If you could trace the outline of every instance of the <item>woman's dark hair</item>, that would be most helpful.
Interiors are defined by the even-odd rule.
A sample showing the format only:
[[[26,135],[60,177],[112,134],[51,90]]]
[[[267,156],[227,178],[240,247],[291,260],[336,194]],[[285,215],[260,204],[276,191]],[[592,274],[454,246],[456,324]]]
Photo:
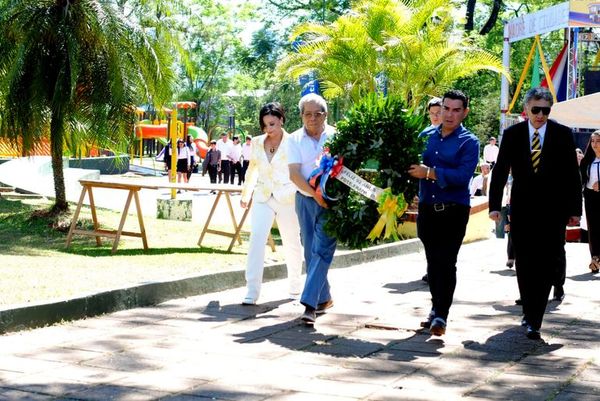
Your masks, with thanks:
[[[189,133],[186,137],[186,142],[187,146],[190,146],[191,148],[191,144],[193,141],[192,135],[189,135]]]
[[[600,136],[600,130],[598,130],[593,132],[590,136],[584,155],[583,159],[581,161],[580,165],[580,169],[582,176],[583,185],[587,184],[587,180],[589,177],[589,171],[593,162],[596,157],[596,155],[591,145],[592,138],[595,136]]]
[[[264,116],[271,115],[276,117],[282,119],[285,124],[285,113],[283,108],[280,103],[276,102],[272,102],[268,103],[262,107],[259,113],[259,122],[262,132],[265,128],[265,125],[263,119]]]

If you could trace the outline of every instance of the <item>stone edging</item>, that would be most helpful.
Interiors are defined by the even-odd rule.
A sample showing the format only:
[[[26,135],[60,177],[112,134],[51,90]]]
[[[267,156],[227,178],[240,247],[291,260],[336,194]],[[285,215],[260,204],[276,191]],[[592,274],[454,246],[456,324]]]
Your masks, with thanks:
[[[236,270],[161,282],[147,283],[132,287],[117,289],[72,299],[49,303],[39,304],[0,310],[0,333],[11,332],[54,324],[62,321],[79,319],[131,308],[153,305],[172,299],[188,297],[245,286],[245,270]],[[417,238],[388,244],[380,245],[361,250],[347,251],[337,251],[331,268],[341,268],[422,250],[422,244]],[[281,279],[287,276],[285,263],[264,267],[264,282]]]

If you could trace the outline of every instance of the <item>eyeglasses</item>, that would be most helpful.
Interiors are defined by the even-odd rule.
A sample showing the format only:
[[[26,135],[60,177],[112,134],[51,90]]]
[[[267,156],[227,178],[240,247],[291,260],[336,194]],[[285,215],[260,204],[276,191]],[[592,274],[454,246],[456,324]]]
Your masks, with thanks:
[[[314,117],[316,118],[320,118],[324,116],[325,114],[325,112],[304,112],[302,115],[307,118],[310,119]]]
[[[534,106],[530,108],[532,114],[535,115],[539,114],[540,111],[546,116],[550,114],[551,107],[546,107]]]

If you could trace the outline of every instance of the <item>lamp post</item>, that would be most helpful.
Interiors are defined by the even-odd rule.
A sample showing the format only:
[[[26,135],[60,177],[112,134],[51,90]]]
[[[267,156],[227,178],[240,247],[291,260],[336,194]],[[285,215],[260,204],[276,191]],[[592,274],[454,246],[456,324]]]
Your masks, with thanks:
[[[232,134],[232,137],[235,136],[235,106],[232,104],[231,103],[228,107],[229,115],[229,129]]]

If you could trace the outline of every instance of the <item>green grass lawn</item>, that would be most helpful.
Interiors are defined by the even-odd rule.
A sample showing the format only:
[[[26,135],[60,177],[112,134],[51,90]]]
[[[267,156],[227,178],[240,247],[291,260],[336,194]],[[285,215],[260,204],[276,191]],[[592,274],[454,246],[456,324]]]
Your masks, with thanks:
[[[242,233],[243,244],[235,246],[231,253],[227,252],[229,238],[206,234],[202,247],[196,246],[202,226],[188,222],[159,220],[145,216],[144,221],[150,250],[144,251],[140,238],[125,237],[121,239],[117,253],[111,256],[112,239],[104,237],[102,247],[97,247],[94,237],[75,235],[70,248],[65,248],[66,237],[75,206],[71,205],[69,213],[54,220],[43,217],[36,217],[36,211],[47,209],[50,204],[44,200],[8,200],[0,197],[0,307],[5,308],[10,305],[41,302],[68,298],[148,282],[175,279],[226,270],[245,268],[248,233]],[[115,229],[118,225],[120,213],[103,209],[97,209],[102,228]],[[88,207],[83,207],[78,221],[87,228],[93,227]],[[125,231],[139,231],[136,215],[129,215],[125,224]],[[267,263],[283,261],[282,252],[278,251],[274,253],[267,249],[266,253]],[[230,226],[220,228],[230,230]]]

